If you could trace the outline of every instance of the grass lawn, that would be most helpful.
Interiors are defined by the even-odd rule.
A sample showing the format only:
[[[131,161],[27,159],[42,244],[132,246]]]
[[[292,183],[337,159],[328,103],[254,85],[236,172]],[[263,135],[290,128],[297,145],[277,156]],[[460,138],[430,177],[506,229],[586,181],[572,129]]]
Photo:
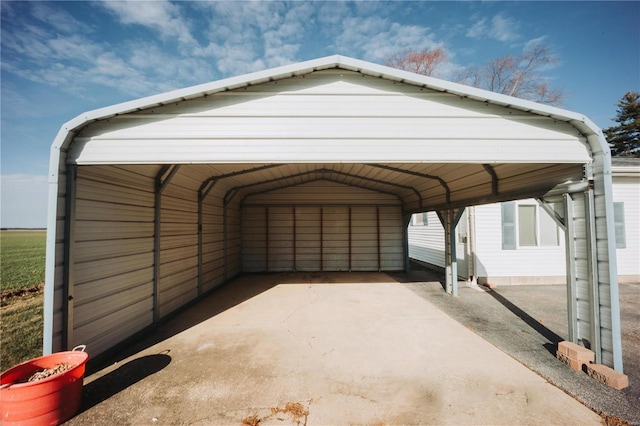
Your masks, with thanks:
[[[45,231],[8,231],[2,230],[0,234],[0,252],[2,301],[0,309],[1,320],[0,325],[0,369],[4,371],[16,364],[41,355],[42,351],[43,315],[43,296],[41,288],[44,281],[45,265]],[[39,287],[38,291],[26,293],[22,295],[11,295],[15,290],[26,289],[34,290]]]
[[[46,231],[42,230],[30,231],[24,231],[2,230],[0,234],[1,286],[3,291],[36,286],[44,282],[45,268],[45,247]]]

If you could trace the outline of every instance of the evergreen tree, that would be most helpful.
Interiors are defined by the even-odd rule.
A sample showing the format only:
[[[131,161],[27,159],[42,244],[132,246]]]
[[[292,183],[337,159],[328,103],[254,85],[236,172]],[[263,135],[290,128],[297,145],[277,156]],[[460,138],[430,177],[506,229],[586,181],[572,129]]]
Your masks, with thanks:
[[[610,145],[612,156],[623,157],[636,157],[640,158],[640,92],[627,92],[617,104],[618,107],[615,120],[619,125],[603,130]]]

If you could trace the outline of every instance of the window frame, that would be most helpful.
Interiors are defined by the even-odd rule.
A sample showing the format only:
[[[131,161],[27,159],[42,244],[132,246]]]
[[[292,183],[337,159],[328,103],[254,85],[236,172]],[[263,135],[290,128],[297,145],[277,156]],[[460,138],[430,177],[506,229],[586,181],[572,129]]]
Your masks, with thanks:
[[[518,201],[501,203],[501,220],[502,242],[502,250],[515,250],[526,249],[547,250],[557,248],[561,246],[560,226],[551,218],[554,227],[556,244],[553,245],[541,243],[548,238],[543,238],[542,232],[546,232],[542,229],[541,220],[542,214],[548,214],[538,203],[527,201],[522,202]],[[533,207],[534,233],[535,245],[522,245],[521,238],[523,230],[521,228],[521,207],[525,208],[529,208]]]
[[[412,214],[411,225],[412,226],[428,226],[428,212],[424,212],[422,213],[416,213]],[[419,217],[423,218],[422,219],[422,223],[419,223],[417,219]]]

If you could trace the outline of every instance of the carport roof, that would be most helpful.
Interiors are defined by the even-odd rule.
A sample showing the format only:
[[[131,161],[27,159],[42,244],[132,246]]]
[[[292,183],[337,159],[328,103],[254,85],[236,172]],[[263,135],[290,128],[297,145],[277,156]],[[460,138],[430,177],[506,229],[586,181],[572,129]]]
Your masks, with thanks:
[[[248,161],[234,161],[220,160],[214,169],[225,169],[221,176],[242,174],[241,198],[255,192],[247,190],[258,182],[263,183],[258,192],[267,192],[283,186],[299,185],[316,179],[326,179],[354,186],[362,186],[375,191],[397,193],[407,212],[427,209],[472,205],[518,198],[539,197],[552,192],[566,192],[572,184],[582,181],[581,165],[588,161],[589,156],[560,160],[549,151],[547,159],[537,164],[525,155],[520,161],[508,165],[493,157],[467,161],[464,169],[452,164],[443,168],[443,164],[433,160],[430,164],[411,163],[404,157],[396,159],[389,156],[369,161],[327,160],[295,164],[288,161],[274,161],[264,157]],[[585,116],[561,109],[421,75],[338,55],[334,55],[212,82],[131,101],[87,112],[76,117],[63,125],[52,146],[50,182],[57,183],[60,151],[65,151],[73,139],[87,126],[94,122],[229,91],[305,75],[324,70],[339,69],[450,95],[476,102],[480,102],[569,124],[588,142],[591,154],[609,152],[601,130]],[[183,153],[178,152],[160,161],[147,161],[147,170],[155,174],[161,170],[159,164],[187,164],[180,173],[186,173],[186,169],[198,173],[197,168],[212,169],[205,159],[199,165],[172,157]],[[277,175],[275,169],[264,172],[261,168],[274,163],[281,164]],[[215,171],[197,183],[202,185],[220,175]],[[97,162],[84,164],[108,164],[110,160],[100,158]],[[389,155],[403,151],[398,148],[391,151]],[[337,151],[337,146],[325,152]],[[209,148],[219,155],[219,150]],[[207,157],[200,152],[199,158]],[[280,169],[285,176],[279,176]],[[507,149],[518,149],[514,146]]]
[[[372,63],[340,55],[333,55],[325,57],[233,77],[138,99],[83,113],[63,125],[53,144],[52,149],[58,150],[70,142],[69,134],[77,131],[89,123],[120,115],[231,90],[311,73],[316,71],[335,68],[358,72],[370,76],[389,80],[455,95],[460,97],[518,110],[570,123],[583,135],[591,140],[595,136],[601,143],[595,144],[591,141],[591,148],[595,153],[608,149],[602,131],[587,117],[578,113],[480,89]]]

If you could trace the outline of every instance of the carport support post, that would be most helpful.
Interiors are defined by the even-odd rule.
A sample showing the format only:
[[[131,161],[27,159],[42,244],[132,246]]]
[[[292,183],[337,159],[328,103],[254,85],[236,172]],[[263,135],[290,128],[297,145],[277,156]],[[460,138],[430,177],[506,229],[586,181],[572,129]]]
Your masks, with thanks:
[[[412,218],[412,214],[403,215],[403,238],[404,260],[405,272],[410,272],[410,267],[409,244],[409,237],[408,228]]]
[[[154,258],[153,281],[153,323],[159,321],[159,291],[160,269],[161,240],[162,198],[162,193],[178,170],[180,165],[164,165],[159,171],[155,179],[155,192],[154,215]]]
[[[565,215],[565,236],[566,258],[567,292],[568,331],[568,340],[574,343],[578,343],[577,304],[577,287],[575,271],[576,271],[575,250],[575,232],[573,198],[569,193],[563,195]]]
[[[445,274],[446,292],[454,296],[458,296],[458,290],[457,283],[458,279],[457,266],[456,239],[456,227],[464,211],[464,207],[459,209],[449,209],[442,211],[438,211],[438,216],[445,230]]]
[[[215,186],[218,181],[209,179],[202,183],[198,191],[198,273],[197,292],[198,296],[202,296],[203,280],[203,214],[204,200]]]
[[[591,316],[591,348],[595,353],[595,363],[601,363],[602,357],[600,311],[600,301],[598,268],[595,215],[595,206],[594,193],[592,187],[584,193],[585,199],[586,233],[587,238],[588,266],[590,295],[589,300]]]
[[[73,312],[74,304],[73,300],[74,284],[75,235],[74,237],[76,204],[77,165],[73,164],[68,166],[68,170],[66,180],[65,207],[65,217],[64,240],[65,241],[63,275],[63,309],[62,348],[66,350],[70,350],[73,339]]]

